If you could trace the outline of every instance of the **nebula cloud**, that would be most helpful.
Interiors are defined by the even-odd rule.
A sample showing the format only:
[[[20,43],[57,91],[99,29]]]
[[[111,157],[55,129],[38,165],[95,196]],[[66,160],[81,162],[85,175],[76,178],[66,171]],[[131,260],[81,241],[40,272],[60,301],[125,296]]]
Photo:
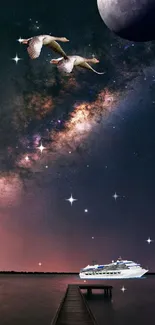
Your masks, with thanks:
[[[22,196],[23,185],[21,180],[18,174],[17,173],[13,173],[9,172],[11,173],[3,173],[0,177],[0,207],[3,208],[7,207],[7,208],[16,206],[19,203]]]
[[[51,127],[51,129],[46,130],[46,136],[37,134],[33,136],[33,144],[30,150],[20,155],[16,161],[16,166],[21,168],[25,168],[34,172],[38,171],[42,171],[45,164],[53,163],[63,156],[67,157],[69,153],[74,153],[80,147],[82,148],[85,143],[89,142],[89,138],[93,131],[97,129],[98,124],[103,123],[108,115],[112,112],[118,104],[121,98],[120,92],[113,92],[106,89],[99,93],[95,101],[90,103],[86,101],[79,103],[75,103],[72,111],[69,115],[67,120],[63,123],[63,127],[59,129]],[[39,147],[40,141],[42,141],[44,148],[43,152],[40,152]],[[61,124],[61,120],[57,120],[58,124]],[[21,142],[27,141],[23,138]],[[26,146],[29,148],[29,145]]]

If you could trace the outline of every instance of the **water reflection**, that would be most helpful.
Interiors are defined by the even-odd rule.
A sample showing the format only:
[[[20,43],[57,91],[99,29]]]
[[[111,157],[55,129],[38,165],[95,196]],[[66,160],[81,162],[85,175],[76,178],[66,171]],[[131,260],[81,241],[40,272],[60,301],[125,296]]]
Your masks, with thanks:
[[[0,275],[0,325],[28,325],[50,325],[51,321],[55,314],[57,308],[68,284],[101,283],[102,284],[113,285],[113,291],[112,300],[104,299],[103,290],[93,290],[92,297],[88,297],[85,291],[84,295],[92,311],[97,319],[98,325],[108,324],[109,325],[128,325],[139,323],[142,325],[146,325],[148,320],[155,324],[154,302],[155,300],[155,276],[148,276],[142,279],[135,280],[91,281],[93,280],[84,282],[78,276],[32,275],[15,275],[11,276]],[[124,292],[120,289],[124,286],[126,289]]]

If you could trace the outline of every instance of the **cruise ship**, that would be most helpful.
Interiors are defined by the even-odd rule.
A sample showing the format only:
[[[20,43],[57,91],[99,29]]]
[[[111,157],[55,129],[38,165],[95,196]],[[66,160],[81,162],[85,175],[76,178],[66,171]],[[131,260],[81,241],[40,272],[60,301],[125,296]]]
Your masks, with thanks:
[[[122,260],[122,258],[121,257],[116,260],[117,261],[112,261],[112,263],[103,265],[89,265],[84,268],[80,270],[79,277],[82,279],[122,279],[127,278],[125,279],[134,278],[139,278],[143,276],[148,270],[143,268],[138,264],[132,261],[126,260]]]

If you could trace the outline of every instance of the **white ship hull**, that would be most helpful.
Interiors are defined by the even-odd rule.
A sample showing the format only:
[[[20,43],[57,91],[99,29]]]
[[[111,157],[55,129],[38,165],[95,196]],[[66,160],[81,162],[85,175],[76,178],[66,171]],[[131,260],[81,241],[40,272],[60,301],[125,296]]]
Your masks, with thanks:
[[[79,277],[82,279],[108,279],[124,279],[139,278],[143,276],[144,274],[148,272],[148,270],[140,268],[138,270],[137,267],[134,271],[134,269],[130,270],[132,269],[121,270],[120,273],[120,274],[113,272],[113,274],[110,274],[111,273],[110,270],[108,272],[109,274],[94,274],[88,275],[83,273],[79,273]]]

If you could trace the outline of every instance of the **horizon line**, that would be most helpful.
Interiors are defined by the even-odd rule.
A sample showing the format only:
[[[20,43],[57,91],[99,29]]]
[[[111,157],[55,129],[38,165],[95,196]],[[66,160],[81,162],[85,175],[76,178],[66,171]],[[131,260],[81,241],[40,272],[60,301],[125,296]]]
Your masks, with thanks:
[[[22,273],[27,274],[79,274],[79,272],[75,272],[67,271],[69,272],[59,271],[16,271],[12,270],[8,271],[9,270],[4,271],[0,270],[0,274],[7,274],[11,273],[16,274],[24,274]],[[152,275],[154,274],[155,276],[155,271],[153,272],[147,272],[146,275],[150,274]]]
[[[66,271],[68,272],[62,271],[23,271],[25,270],[21,271],[9,270],[0,270],[0,273],[66,273],[79,274],[78,270],[77,272],[76,272]]]

